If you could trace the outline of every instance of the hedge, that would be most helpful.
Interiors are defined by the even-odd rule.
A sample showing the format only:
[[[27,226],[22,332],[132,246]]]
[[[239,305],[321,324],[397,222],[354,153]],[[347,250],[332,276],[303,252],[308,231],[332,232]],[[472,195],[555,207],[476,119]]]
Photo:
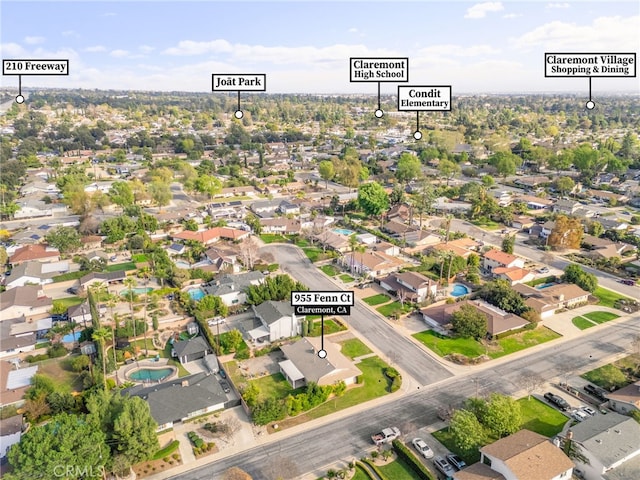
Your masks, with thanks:
[[[392,441],[392,445],[398,456],[404,460],[421,479],[426,480],[436,480],[436,478],[412,452],[400,441],[396,439]]]

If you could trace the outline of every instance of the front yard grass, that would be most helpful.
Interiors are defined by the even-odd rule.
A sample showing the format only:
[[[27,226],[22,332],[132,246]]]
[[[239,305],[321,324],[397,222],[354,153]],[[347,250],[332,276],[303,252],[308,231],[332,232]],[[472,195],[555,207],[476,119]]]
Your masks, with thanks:
[[[532,396],[522,398],[517,401],[521,408],[522,420],[523,418],[522,427],[550,438],[556,435],[562,430],[568,419],[564,414]]]
[[[257,386],[260,392],[260,399],[265,400],[269,398],[282,399],[286,398],[290,394],[294,395],[301,392],[303,389],[292,389],[290,384],[286,380],[282,373],[277,373],[270,375],[255,379],[249,381]]]
[[[56,283],[72,280],[75,280],[80,278],[88,273],[90,273],[86,271],[77,271],[73,272],[69,272],[59,275],[52,277],[53,282]]]
[[[324,319],[324,334],[329,335],[333,333],[346,330],[347,328],[341,324],[337,323],[334,319]],[[315,320],[311,329],[310,336],[316,337],[321,335],[322,320]]]
[[[604,323],[614,319],[619,318],[619,315],[610,312],[602,311],[598,311],[594,312],[584,313],[582,316],[594,322],[599,323]]]
[[[371,306],[379,305],[388,302],[390,299],[390,297],[384,294],[377,294],[372,296],[364,298],[363,299],[364,302]]]
[[[597,324],[593,322],[592,321],[587,319],[582,316],[577,316],[572,319],[572,324],[581,330],[582,330],[593,327]]]
[[[470,358],[474,358],[485,353],[492,359],[498,358],[560,337],[561,335],[545,327],[539,327],[533,330],[529,330],[514,334],[498,340],[491,344],[486,346],[474,339],[470,338],[466,338],[446,337],[438,334],[432,330],[425,331],[414,334],[413,337],[422,343],[438,355],[444,357],[453,353],[464,355]]]
[[[66,310],[70,307],[82,304],[86,300],[77,296],[72,296],[74,297],[69,297],[61,298],[53,300],[53,307],[57,312],[63,308]]]
[[[329,255],[327,253],[323,253],[322,247],[303,247],[302,249],[305,254],[310,260],[313,263],[329,258]]]
[[[284,236],[279,234],[262,234],[261,233],[260,238],[263,242],[267,244],[274,243],[287,243],[288,239]]]
[[[339,277],[341,281],[342,281],[345,283],[349,283],[354,281],[355,280],[351,275],[347,274],[341,274]]]
[[[389,317],[397,313],[401,313],[402,314],[407,313],[412,310],[413,307],[410,304],[406,303],[403,305],[397,301],[392,302],[381,306],[376,309],[379,313],[387,317]]]
[[[133,262],[127,262],[123,263],[116,264],[110,265],[108,265],[105,270],[108,272],[137,270],[136,269],[136,264]]]
[[[612,388],[618,389],[627,385],[635,381],[640,374],[640,355],[634,354],[618,360],[614,362],[584,373],[581,377],[596,385],[608,390]]]
[[[365,355],[372,353],[372,351],[360,340],[356,338],[341,342],[341,353],[348,357],[352,359]]]
[[[617,293],[602,287],[597,287],[593,294],[595,296],[599,299],[598,305],[613,308],[615,308],[615,304],[617,300],[623,299],[628,301],[632,301],[628,297],[622,296]]]
[[[400,458],[384,465],[377,465],[380,471],[385,475],[387,479],[400,480],[420,480],[420,478],[406,462]]]
[[[450,451],[458,455],[469,465],[480,461],[480,453],[478,449],[476,449],[469,453],[462,452],[457,446],[449,429],[449,426],[434,432],[431,435],[435,438]]]
[[[330,264],[328,265],[324,265],[320,267],[319,268],[327,275],[331,277],[332,277],[336,276],[339,272],[339,270],[334,266]]]

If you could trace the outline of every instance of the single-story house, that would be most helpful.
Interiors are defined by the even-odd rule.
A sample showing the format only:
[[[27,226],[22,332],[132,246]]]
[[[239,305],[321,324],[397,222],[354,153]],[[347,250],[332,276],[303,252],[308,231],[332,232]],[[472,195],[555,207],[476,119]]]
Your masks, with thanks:
[[[224,409],[227,397],[215,376],[208,373],[198,373],[192,375],[149,386],[141,384],[131,387],[122,391],[123,395],[137,396],[146,401],[149,405],[152,416],[158,425],[157,432],[173,427],[174,423],[181,422],[200,415]]]
[[[512,285],[519,283],[525,283],[530,281],[535,278],[535,274],[531,271],[527,269],[519,267],[495,267],[492,272],[494,277],[500,279],[506,280]]]
[[[256,286],[264,283],[264,275],[258,271],[247,272],[234,274],[225,274],[211,284],[204,286],[203,289],[206,294],[220,297],[226,306],[232,306],[244,304],[246,301],[246,289],[251,285]]]
[[[52,298],[45,296],[41,286],[37,285],[25,285],[10,289],[0,293],[0,319],[17,318],[23,316],[28,320],[35,317],[46,315],[52,307]]]
[[[20,442],[21,436],[24,428],[24,424],[22,415],[15,415],[4,419],[0,419],[0,460],[4,460],[11,446]]]
[[[60,252],[56,248],[41,244],[30,244],[16,249],[9,259],[8,264],[14,267],[22,263],[34,261],[45,262],[58,262],[60,259]]]
[[[574,284],[561,283],[543,288],[536,288],[523,284],[514,284],[512,288],[525,298],[525,304],[530,307],[538,313],[542,320],[551,316],[558,310],[565,308],[573,308],[583,305],[588,301],[589,293],[578,286]]]
[[[279,363],[280,371],[295,389],[313,382],[321,386],[334,384],[341,381],[348,385],[355,384],[362,373],[351,360],[342,354],[339,347],[331,341],[325,340],[323,345],[318,337],[305,337],[292,344],[280,346],[287,359]],[[326,354],[326,358],[319,358],[318,353],[323,346]]]
[[[514,216],[511,223],[511,227],[515,228],[519,230],[527,230],[531,228],[535,223],[534,219],[530,217],[526,216]]]
[[[345,255],[340,259],[341,264],[353,273],[363,275],[374,278],[383,275],[389,274],[400,269],[404,265],[403,261],[397,258],[378,251],[367,251],[365,252],[352,252]]]
[[[4,280],[4,285],[9,289],[29,284],[34,285],[43,285],[53,283],[53,277],[69,271],[69,263],[65,261],[45,263],[34,261],[22,263],[12,269],[11,274],[6,276]]]
[[[617,412],[625,415],[629,415],[635,411],[640,411],[640,381],[638,381],[633,383],[608,394],[606,396],[609,402],[609,406]]]
[[[209,245],[217,242],[223,239],[235,241],[241,240],[249,236],[251,232],[225,227],[215,227],[201,231],[191,231],[185,230],[179,233],[170,235],[175,240],[190,240],[199,242],[205,245]]]
[[[524,259],[508,253],[496,249],[492,249],[483,254],[482,267],[488,272],[493,273],[495,268],[501,267],[508,268],[516,267],[523,268],[525,263]]]
[[[14,362],[19,363],[19,359],[15,358],[10,361],[0,360],[0,406],[4,406],[21,403],[26,391],[31,385],[31,380],[38,370],[38,365],[30,366],[23,365],[18,368]]]
[[[178,358],[181,364],[183,364],[206,357],[208,354],[212,353],[211,348],[203,337],[199,336],[186,340],[182,340],[174,342],[172,352],[172,356]]]
[[[126,277],[126,272],[121,270],[110,272],[91,272],[83,276],[79,279],[80,287],[84,289],[87,289],[92,286],[97,285],[108,285],[120,282],[123,282]]]

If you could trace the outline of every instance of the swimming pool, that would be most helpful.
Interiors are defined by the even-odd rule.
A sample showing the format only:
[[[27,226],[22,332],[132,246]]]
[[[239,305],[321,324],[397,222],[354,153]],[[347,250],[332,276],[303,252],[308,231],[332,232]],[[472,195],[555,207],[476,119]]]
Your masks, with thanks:
[[[450,291],[450,296],[457,297],[463,296],[468,294],[470,293],[470,289],[464,285],[462,284],[455,283],[451,292]]]
[[[173,263],[177,266],[176,267],[184,269],[190,269],[191,267],[191,265],[187,262],[183,260],[177,260]]]
[[[556,285],[556,283],[554,282],[549,282],[551,283],[546,283],[538,285],[535,288],[539,290],[551,287],[552,286]]]
[[[353,231],[348,229],[340,228],[337,228],[333,229],[333,232],[343,235],[348,236],[350,236],[356,232]]]
[[[62,342],[65,343],[70,343],[78,341],[79,338],[81,334],[81,332],[74,332],[76,333],[71,333],[67,334],[62,337]]]
[[[196,301],[200,300],[205,296],[205,292],[200,288],[196,288],[188,290],[187,291],[188,295],[189,293],[190,298]]]
[[[159,381],[164,379],[170,376],[174,372],[173,368],[168,367],[166,368],[143,368],[137,369],[129,373],[128,376],[130,379],[138,381]]]
[[[145,294],[150,292],[154,290],[153,289],[152,287],[138,287],[131,289],[132,292],[137,295]],[[130,290],[127,289],[122,291],[120,294],[122,296],[126,296]]]

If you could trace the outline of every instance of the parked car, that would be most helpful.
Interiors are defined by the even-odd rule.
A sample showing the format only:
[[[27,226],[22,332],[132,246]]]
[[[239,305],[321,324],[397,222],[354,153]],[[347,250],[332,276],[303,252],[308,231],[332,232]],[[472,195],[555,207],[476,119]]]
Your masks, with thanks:
[[[547,267],[543,267],[539,269],[538,268],[538,272],[542,274],[549,273],[549,268]]]
[[[567,411],[570,407],[567,401],[561,397],[550,392],[544,393],[544,398],[549,402],[553,404],[562,411]]]
[[[466,467],[468,465],[460,457],[454,454],[451,453],[446,455],[446,459],[456,470],[460,470]]]
[[[423,439],[419,438],[415,438],[411,441],[414,447],[424,458],[428,459],[433,458],[434,454],[433,450],[429,447]]]
[[[630,279],[622,279],[618,280],[619,283],[630,286],[635,286],[636,282],[634,280]]]
[[[222,379],[227,379],[227,377],[226,372],[222,369],[221,368],[218,372],[218,373]]]
[[[222,317],[215,317],[207,322],[209,326],[213,326],[225,323],[226,321],[226,319]]]
[[[587,414],[591,416],[594,416],[596,413],[596,411],[592,408],[588,406],[581,406],[580,409],[581,410]]]
[[[77,286],[73,286],[66,289],[67,294],[68,293],[74,295],[78,294],[79,290],[79,287]]]
[[[435,468],[443,474],[448,480],[452,478],[455,473],[455,470],[451,464],[442,456],[438,456],[433,460]]]
[[[581,422],[589,418],[589,415],[579,409],[575,409],[571,414],[571,418],[579,422]]]
[[[229,393],[230,391],[230,387],[227,381],[223,380],[219,381],[220,386],[222,387],[225,393]]]
[[[592,385],[593,384],[587,384],[582,388],[588,393],[603,402],[607,400],[606,396],[608,392],[604,389],[600,387]]]

